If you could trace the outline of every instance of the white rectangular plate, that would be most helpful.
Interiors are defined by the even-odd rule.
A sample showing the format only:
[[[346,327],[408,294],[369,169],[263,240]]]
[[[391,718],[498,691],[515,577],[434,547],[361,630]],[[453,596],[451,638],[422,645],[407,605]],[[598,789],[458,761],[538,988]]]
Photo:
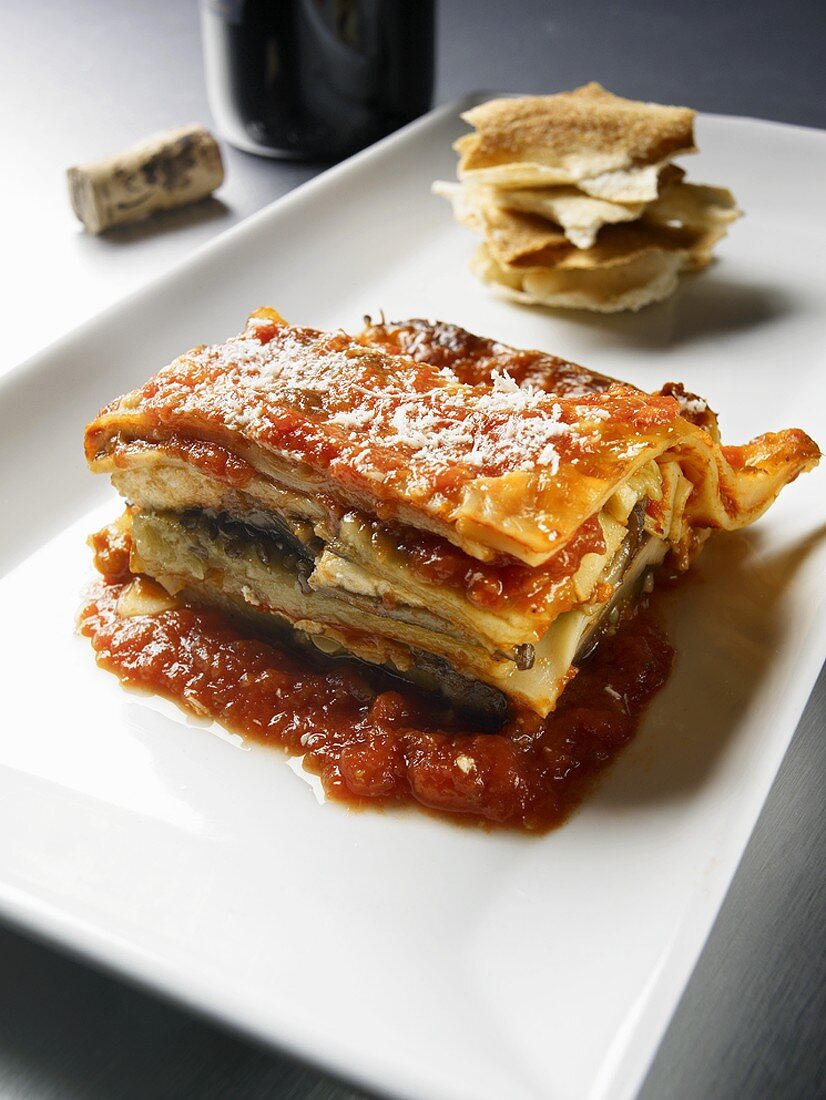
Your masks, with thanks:
[[[84,535],[119,508],[111,489],[85,472],[81,431],[98,407],[188,347],[236,332],[252,307],[270,303],[295,322],[354,329],[365,312],[446,319],[518,345],[548,349],[650,389],[675,378],[710,399],[729,441],[795,425],[826,441],[824,326],[820,287],[824,237],[818,181],[826,176],[826,138],[818,132],[738,119],[703,117],[698,124],[701,155],[685,160],[691,179],[732,187],[745,210],[709,272],[686,279],[675,299],[635,315],[600,317],[533,311],[494,300],[465,270],[474,242],[428,188],[456,170],[451,142],[463,129],[454,104],[333,170],[226,234],[170,274],[38,356],[0,386],[0,467],[3,471],[2,581],[4,718],[0,731],[3,795],[0,804],[0,904],[6,916],[256,1035],[393,1094],[445,1100],[631,1097],[638,1086],[714,918],[826,652],[822,470],[797,482],[751,533],[712,539],[694,580],[667,599],[679,657],[673,678],[651,708],[641,734],[581,811],[562,830],[537,838],[459,828],[410,812],[357,812],[318,803],[316,788],[277,751],[241,743],[155,699],[127,692],[94,664],[89,644],[73,635],[73,617],[91,568]]]

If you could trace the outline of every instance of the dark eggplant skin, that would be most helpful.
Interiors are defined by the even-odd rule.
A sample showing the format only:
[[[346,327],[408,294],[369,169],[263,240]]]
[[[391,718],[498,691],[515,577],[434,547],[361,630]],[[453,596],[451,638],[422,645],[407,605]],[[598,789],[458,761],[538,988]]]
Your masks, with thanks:
[[[308,579],[314,568],[316,556],[323,547],[322,540],[313,537],[304,542],[277,516],[268,517],[266,526],[248,522],[226,513],[212,510],[189,510],[176,517],[186,530],[200,533],[210,539],[220,541],[228,556],[239,556],[252,550],[267,567],[276,558],[295,573],[297,583],[302,591],[308,591]],[[492,732],[500,728],[511,716],[511,707],[505,694],[496,688],[462,674],[446,659],[425,651],[411,648],[412,665],[403,672],[394,667],[380,666],[392,679],[412,684],[422,690],[440,695],[448,705],[472,717],[484,731]],[[576,663],[588,659],[605,635],[613,632],[625,607],[637,596],[646,579],[647,570],[626,594],[605,615],[576,654]],[[628,519],[628,536],[621,549],[625,569],[631,564],[644,543],[645,502],[638,502]],[[530,643],[514,647],[513,658],[519,670],[531,669],[535,660],[535,648]],[[300,632],[293,631],[284,621],[271,614],[266,617],[275,621],[267,632],[293,638],[302,644],[309,644],[310,640]],[[353,655],[346,655],[367,669],[375,667]],[[332,660],[344,659],[343,654],[326,658]],[[256,616],[260,626],[262,616]]]
[[[275,557],[295,571],[299,586],[304,590],[315,563],[315,554],[321,545],[306,544],[276,518],[266,527],[249,524],[226,513],[209,510],[190,510],[177,517],[184,528],[192,532],[199,531],[210,539],[221,541],[227,554],[247,552],[251,545],[265,566]],[[460,673],[445,659],[422,650],[411,649],[412,666],[403,673],[395,668],[381,666],[391,678],[412,684],[422,690],[440,694],[450,706],[473,716],[483,730],[489,732],[500,728],[511,714],[507,697],[497,689]],[[265,617],[273,621],[267,632],[283,638],[293,638],[306,646],[308,639],[300,632],[293,631],[285,621],[270,614]],[[533,662],[533,646],[518,647],[525,652],[521,655],[522,667],[529,668]],[[376,667],[349,655],[347,659],[356,661],[367,670]],[[255,620],[259,627],[265,624],[264,616],[256,613]],[[327,660],[344,659],[334,655]]]
[[[316,545],[304,543],[274,514],[265,527],[248,523],[227,513],[213,510],[191,509],[180,514],[178,520],[186,530],[200,529],[212,540],[222,535],[230,544],[233,540],[242,540],[247,543],[254,542],[264,564],[269,564],[268,555],[274,551],[279,554],[313,561],[315,553],[321,544],[319,539]]]
[[[425,690],[438,692],[454,707],[473,716],[480,723],[483,732],[496,732],[511,715],[510,705],[505,695],[496,688],[475,679],[463,676],[444,658],[423,651],[413,650],[414,666],[404,674],[393,672],[398,676]]]

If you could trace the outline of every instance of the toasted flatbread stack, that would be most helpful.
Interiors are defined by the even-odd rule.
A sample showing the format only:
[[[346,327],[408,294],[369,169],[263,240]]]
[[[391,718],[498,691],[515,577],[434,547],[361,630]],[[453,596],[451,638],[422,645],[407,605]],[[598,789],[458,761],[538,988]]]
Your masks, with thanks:
[[[675,156],[696,151],[693,132],[694,110],[622,99],[593,82],[571,92],[548,96],[491,100],[462,115],[475,129],[454,143],[459,156],[458,183],[436,181],[433,191],[451,200],[456,218],[484,238],[470,265],[476,274],[503,295],[525,303],[609,312],[638,309],[673,293],[681,271],[700,269],[710,263],[712,248],[740,213],[733,195],[727,189],[687,183],[684,171],[670,162]]]

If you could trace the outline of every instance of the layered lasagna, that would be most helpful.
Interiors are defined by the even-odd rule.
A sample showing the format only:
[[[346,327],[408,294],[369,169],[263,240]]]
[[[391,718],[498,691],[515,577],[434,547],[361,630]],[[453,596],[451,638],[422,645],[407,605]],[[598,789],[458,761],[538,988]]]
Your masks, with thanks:
[[[759,517],[785,485],[818,461],[818,448],[797,429],[766,434],[740,447],[721,447],[715,416],[703,401],[674,384],[653,395],[542,353],[520,351],[449,326],[418,321],[370,324],[356,337],[289,325],[272,309],[259,309],[241,334],[220,344],[194,348],[101,412],[86,430],[86,456],[93,471],[108,473],[129,506],[120,528],[130,531],[130,570],[153,579],[176,599],[219,606],[252,622],[258,631],[286,633],[332,657],[349,656],[384,669],[496,724],[517,709],[548,715],[583,660],[651,585],[656,568],[686,569],[711,530],[739,528]]]

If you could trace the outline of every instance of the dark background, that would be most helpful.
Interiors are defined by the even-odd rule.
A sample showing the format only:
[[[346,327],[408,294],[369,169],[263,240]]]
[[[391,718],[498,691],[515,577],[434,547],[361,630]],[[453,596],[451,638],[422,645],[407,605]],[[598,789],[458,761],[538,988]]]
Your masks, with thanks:
[[[717,1100],[721,1098],[801,1098],[822,1096],[826,1065],[823,863],[826,677],[821,677],[722,912],[643,1089],[642,1100]],[[561,90],[595,79],[622,95],[826,128],[826,3],[816,0],[747,3],[736,0],[627,0],[623,3],[576,0],[440,0],[436,102],[445,102],[477,87],[540,93]],[[0,1100],[173,1098],[336,1100],[362,1095],[229,1034],[0,926]],[[50,169],[109,152],[148,132],[192,119],[209,122],[202,76],[195,0],[44,0],[29,4],[3,0],[0,39],[0,113],[4,129],[3,173],[8,179],[42,164]],[[267,161],[229,150],[225,213],[199,232],[216,233],[317,172],[320,167]]]
[[[561,90],[595,79],[622,95],[690,105],[703,110],[826,127],[826,101],[823,78],[826,7],[821,0],[556,0],[437,0],[439,37],[436,97],[440,103],[480,87],[538,92]],[[168,125],[170,110],[181,103],[203,108],[196,0],[39,0],[34,4],[2,0],[4,52],[18,72],[28,72],[31,92],[42,91],[43,85],[59,87],[62,106],[58,116],[42,120],[53,125],[86,108],[117,119],[122,132],[132,119],[147,120],[151,103],[158,125]]]

